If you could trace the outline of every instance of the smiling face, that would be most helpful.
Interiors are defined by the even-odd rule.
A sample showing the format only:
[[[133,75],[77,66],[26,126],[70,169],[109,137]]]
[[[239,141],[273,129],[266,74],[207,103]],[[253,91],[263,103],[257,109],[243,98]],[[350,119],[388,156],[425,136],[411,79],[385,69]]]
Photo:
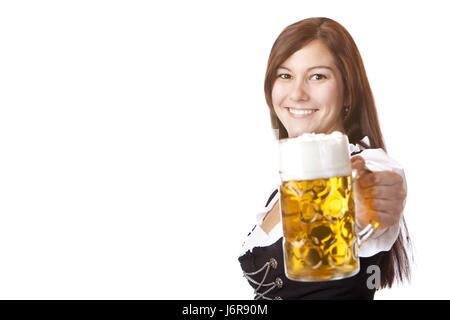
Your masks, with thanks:
[[[319,40],[314,40],[290,56],[278,69],[272,91],[272,100],[275,113],[288,132],[288,137],[294,137],[304,133],[329,133],[335,130],[343,132],[343,122],[342,111],[344,103],[342,77],[335,64],[333,56],[327,47]]]

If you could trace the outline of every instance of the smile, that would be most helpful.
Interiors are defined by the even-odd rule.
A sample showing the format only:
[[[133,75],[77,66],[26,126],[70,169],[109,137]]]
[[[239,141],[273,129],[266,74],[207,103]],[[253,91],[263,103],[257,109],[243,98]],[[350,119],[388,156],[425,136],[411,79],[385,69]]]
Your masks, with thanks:
[[[303,118],[313,114],[314,113],[318,111],[318,109],[300,109],[288,108],[291,115],[297,118]]]

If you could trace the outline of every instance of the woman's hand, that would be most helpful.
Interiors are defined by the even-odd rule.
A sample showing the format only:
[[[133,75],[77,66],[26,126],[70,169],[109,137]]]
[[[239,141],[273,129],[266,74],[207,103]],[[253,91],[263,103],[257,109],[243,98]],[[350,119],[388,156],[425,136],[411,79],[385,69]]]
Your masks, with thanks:
[[[364,227],[372,220],[378,222],[381,228],[389,227],[399,222],[403,211],[406,197],[406,192],[403,186],[403,180],[402,176],[394,172],[390,171],[370,172],[365,166],[365,162],[363,158],[355,155],[352,159],[352,168],[357,170],[359,177],[354,184],[356,189],[355,199],[357,203],[356,210],[356,217],[357,223],[360,227]]]

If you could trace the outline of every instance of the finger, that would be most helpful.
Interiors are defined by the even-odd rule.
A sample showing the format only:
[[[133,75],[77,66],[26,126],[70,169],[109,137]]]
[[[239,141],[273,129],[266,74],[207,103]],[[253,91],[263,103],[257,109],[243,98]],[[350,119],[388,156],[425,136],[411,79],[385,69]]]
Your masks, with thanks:
[[[351,158],[351,161],[352,169],[357,169],[355,170],[361,171],[365,169],[365,162],[363,158],[359,156],[355,156]]]
[[[373,186],[361,189],[361,193],[365,199],[372,199],[376,198],[381,199],[394,200],[403,201],[406,197],[406,193],[403,187],[394,185],[395,186],[386,186],[381,185],[377,186]]]
[[[356,161],[364,161],[364,158],[358,155],[354,156],[351,157],[351,161],[352,163]]]
[[[378,172],[373,172],[374,176],[373,180],[376,185],[383,185],[387,186],[392,185],[399,184],[403,182],[403,178],[398,174],[394,172],[390,171],[382,171]]]
[[[369,188],[375,186],[375,178],[374,173],[366,170],[362,171],[360,171],[360,173],[357,179],[357,182],[361,188],[366,189],[364,188]]]
[[[364,173],[359,176],[358,181],[362,188],[368,188],[374,186],[381,186],[379,185],[388,186],[393,186],[399,184],[403,185],[403,178],[398,174],[394,172],[388,171],[373,172],[369,171],[364,171]]]
[[[377,211],[375,212],[371,212],[370,215],[370,219],[375,221],[379,223],[381,225],[378,227],[382,228],[385,227],[389,227],[399,222],[400,218],[399,216],[396,216],[389,213]]]
[[[368,199],[367,202],[367,207],[374,211],[379,212],[383,212],[388,213],[394,215],[400,215],[403,210],[403,201],[396,200],[378,199]]]

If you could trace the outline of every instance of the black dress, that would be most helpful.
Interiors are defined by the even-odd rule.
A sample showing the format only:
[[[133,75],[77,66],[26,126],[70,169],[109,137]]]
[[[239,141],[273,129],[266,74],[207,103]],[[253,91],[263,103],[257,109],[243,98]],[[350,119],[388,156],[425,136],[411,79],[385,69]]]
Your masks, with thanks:
[[[304,282],[294,281],[287,278],[284,273],[283,246],[283,237],[271,245],[263,247],[254,247],[251,252],[249,249],[245,254],[239,257],[238,259],[249,283],[255,290],[255,299],[373,299],[376,289],[368,289],[367,280],[373,273],[367,273],[367,267],[371,265],[380,265],[381,257],[388,252],[381,252],[371,257],[360,257],[360,272],[354,276],[344,279],[321,282]],[[279,190],[275,190],[268,199],[266,206],[267,207],[272,199]]]

